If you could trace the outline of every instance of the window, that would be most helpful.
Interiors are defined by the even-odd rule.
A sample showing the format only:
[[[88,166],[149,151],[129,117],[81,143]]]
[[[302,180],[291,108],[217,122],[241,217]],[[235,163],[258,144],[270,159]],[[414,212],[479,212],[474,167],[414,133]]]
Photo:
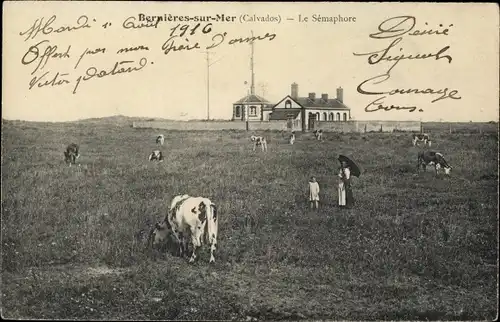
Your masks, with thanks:
[[[346,121],[347,121],[347,113],[344,113],[343,116],[343,120]]]
[[[337,121],[340,121],[341,119],[340,113],[337,113]]]
[[[249,116],[257,116],[257,107],[255,106],[250,106]]]
[[[329,121],[333,121],[334,119],[334,113],[330,113],[329,116]]]
[[[241,110],[240,106],[236,106],[235,111],[235,117],[241,117]]]
[[[291,108],[291,101],[289,100],[288,99],[285,103],[285,108]]]
[[[323,114],[323,120],[326,121],[327,121],[327,114],[325,111]]]
[[[320,119],[320,115],[318,111],[316,114],[316,120],[319,121]]]

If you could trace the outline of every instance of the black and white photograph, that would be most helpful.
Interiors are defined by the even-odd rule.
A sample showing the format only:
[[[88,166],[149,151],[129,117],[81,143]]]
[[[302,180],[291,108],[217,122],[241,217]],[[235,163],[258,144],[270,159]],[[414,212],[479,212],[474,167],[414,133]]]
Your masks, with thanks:
[[[8,320],[165,321],[490,321],[498,319],[499,153],[499,6],[493,3],[301,2],[99,1],[5,1],[3,5],[1,166],[1,317]]]

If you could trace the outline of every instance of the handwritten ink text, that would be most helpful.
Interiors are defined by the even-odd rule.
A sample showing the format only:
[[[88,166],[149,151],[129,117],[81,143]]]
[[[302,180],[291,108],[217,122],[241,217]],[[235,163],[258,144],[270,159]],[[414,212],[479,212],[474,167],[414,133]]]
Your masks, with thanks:
[[[101,53],[105,54],[104,53],[106,52],[106,48],[98,48],[93,50],[89,50],[87,47],[80,57],[75,66],[74,69],[76,69],[84,56],[89,55],[93,55]]]
[[[30,28],[23,32],[20,32],[20,36],[26,36],[25,41],[29,39],[34,39],[41,31],[44,35],[48,35],[52,33],[59,33],[88,28],[90,28],[89,22],[89,18],[85,15],[80,16],[76,21],[77,25],[75,26],[61,26],[57,28],[51,26],[56,19],[56,15],[52,15],[44,24],[44,18],[37,19]]]
[[[124,67],[125,64],[129,64],[136,63],[133,61],[124,61],[116,62],[111,70],[108,71],[104,70],[97,71],[99,70],[95,67],[90,67],[86,70],[85,75],[78,77],[73,92],[75,95],[81,81],[87,81],[92,79],[96,77],[99,78],[103,78],[108,76],[112,76],[124,73],[129,73],[136,72],[142,70],[146,66],[148,61],[147,58],[144,57],[139,60],[138,65],[140,66],[133,66],[127,65]]]
[[[439,49],[425,53],[404,53],[403,42],[406,36],[419,37],[429,37],[433,36],[444,37],[448,36],[453,23],[446,27],[439,23],[439,28],[432,29],[427,27],[419,30],[415,28],[417,22],[415,17],[411,16],[397,16],[385,20],[379,24],[377,32],[369,34],[369,38],[382,40],[394,38],[386,47],[380,50],[361,53],[352,53],[356,56],[367,56],[367,63],[370,65],[376,65],[382,62],[387,62],[391,63],[386,71],[381,74],[362,81],[357,88],[357,92],[364,95],[385,95],[374,100],[365,107],[366,112],[397,110],[406,110],[410,112],[417,110],[417,106],[406,106],[384,103],[384,99],[390,96],[399,95],[423,95],[436,96],[431,102],[432,103],[447,99],[452,99],[456,100],[461,99],[458,90],[446,87],[437,89],[431,87],[417,88],[399,88],[387,90],[376,89],[376,85],[386,82],[391,78],[391,73],[400,62],[405,60],[407,65],[412,61],[418,62],[423,60],[442,61],[452,64],[451,46],[446,44]],[[422,108],[417,111],[423,112]],[[392,53],[398,51],[398,54]]]
[[[70,58],[69,52],[71,48],[71,44],[64,52],[57,52],[58,47],[55,44],[54,46],[48,45],[45,49],[41,55],[40,50],[38,46],[45,43],[50,42],[47,40],[43,40],[36,44],[29,47],[28,51],[25,54],[21,60],[23,65],[29,65],[34,62],[38,59],[38,63],[35,67],[31,74],[33,74],[39,69],[43,69],[46,64],[50,58]]]

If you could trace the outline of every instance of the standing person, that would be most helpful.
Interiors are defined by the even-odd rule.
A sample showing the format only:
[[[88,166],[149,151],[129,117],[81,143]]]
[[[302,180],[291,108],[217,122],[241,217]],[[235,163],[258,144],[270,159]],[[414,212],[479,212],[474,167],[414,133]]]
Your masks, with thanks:
[[[309,197],[310,205],[311,209],[316,208],[314,209],[318,209],[319,199],[319,194],[320,190],[319,185],[314,176],[313,175],[310,179],[309,184]]]
[[[339,206],[348,208],[352,206],[354,201],[352,192],[351,183],[351,170],[348,164],[345,160],[339,160],[341,165],[339,171],[338,175],[340,179],[338,188]]]

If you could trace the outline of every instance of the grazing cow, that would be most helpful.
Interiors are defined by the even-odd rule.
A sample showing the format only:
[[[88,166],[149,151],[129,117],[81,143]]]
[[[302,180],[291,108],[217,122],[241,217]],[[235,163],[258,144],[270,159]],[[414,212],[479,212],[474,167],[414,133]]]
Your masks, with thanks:
[[[420,151],[418,154],[418,158],[417,171],[422,167],[425,171],[427,165],[434,165],[436,174],[436,177],[438,173],[438,170],[442,167],[447,175],[449,175],[452,168],[446,161],[441,153],[432,151]]]
[[[149,156],[149,161],[158,161],[162,162],[163,160],[163,156],[162,152],[158,150],[153,150]]]
[[[192,197],[188,195],[178,195],[173,198],[168,212],[162,223],[157,223],[154,230],[151,233],[150,239],[154,246],[166,239],[169,230],[171,231],[179,245],[179,251],[182,257],[187,251],[187,235],[190,235],[193,249],[189,262],[193,262],[196,258],[196,249],[202,246],[202,241],[210,245],[210,263],[215,262],[214,252],[216,249],[218,229],[217,213],[217,209],[214,203],[207,198],[199,197]]]
[[[255,151],[257,146],[261,146],[262,151],[267,151],[267,143],[266,138],[265,138],[261,136],[256,136],[252,135],[251,137],[251,141],[254,142],[253,151]]]
[[[318,140],[322,140],[323,131],[320,129],[318,130],[316,130],[313,132],[316,139]]]
[[[424,146],[427,145],[430,147],[431,146],[431,142],[430,138],[428,134],[422,134],[424,133],[416,134],[414,133],[412,136],[412,142],[414,147],[417,143],[418,142],[424,142]]]
[[[289,141],[290,144],[293,145],[295,141],[295,132],[293,131],[292,130],[291,135]]]
[[[165,135],[162,134],[158,135],[156,139],[156,143],[162,145],[164,144],[164,136]]]
[[[72,164],[76,164],[76,160],[80,157],[79,152],[79,147],[77,144],[71,143],[71,144],[67,146],[66,150],[64,152],[64,159],[67,164],[68,162],[70,167],[71,165]]]

